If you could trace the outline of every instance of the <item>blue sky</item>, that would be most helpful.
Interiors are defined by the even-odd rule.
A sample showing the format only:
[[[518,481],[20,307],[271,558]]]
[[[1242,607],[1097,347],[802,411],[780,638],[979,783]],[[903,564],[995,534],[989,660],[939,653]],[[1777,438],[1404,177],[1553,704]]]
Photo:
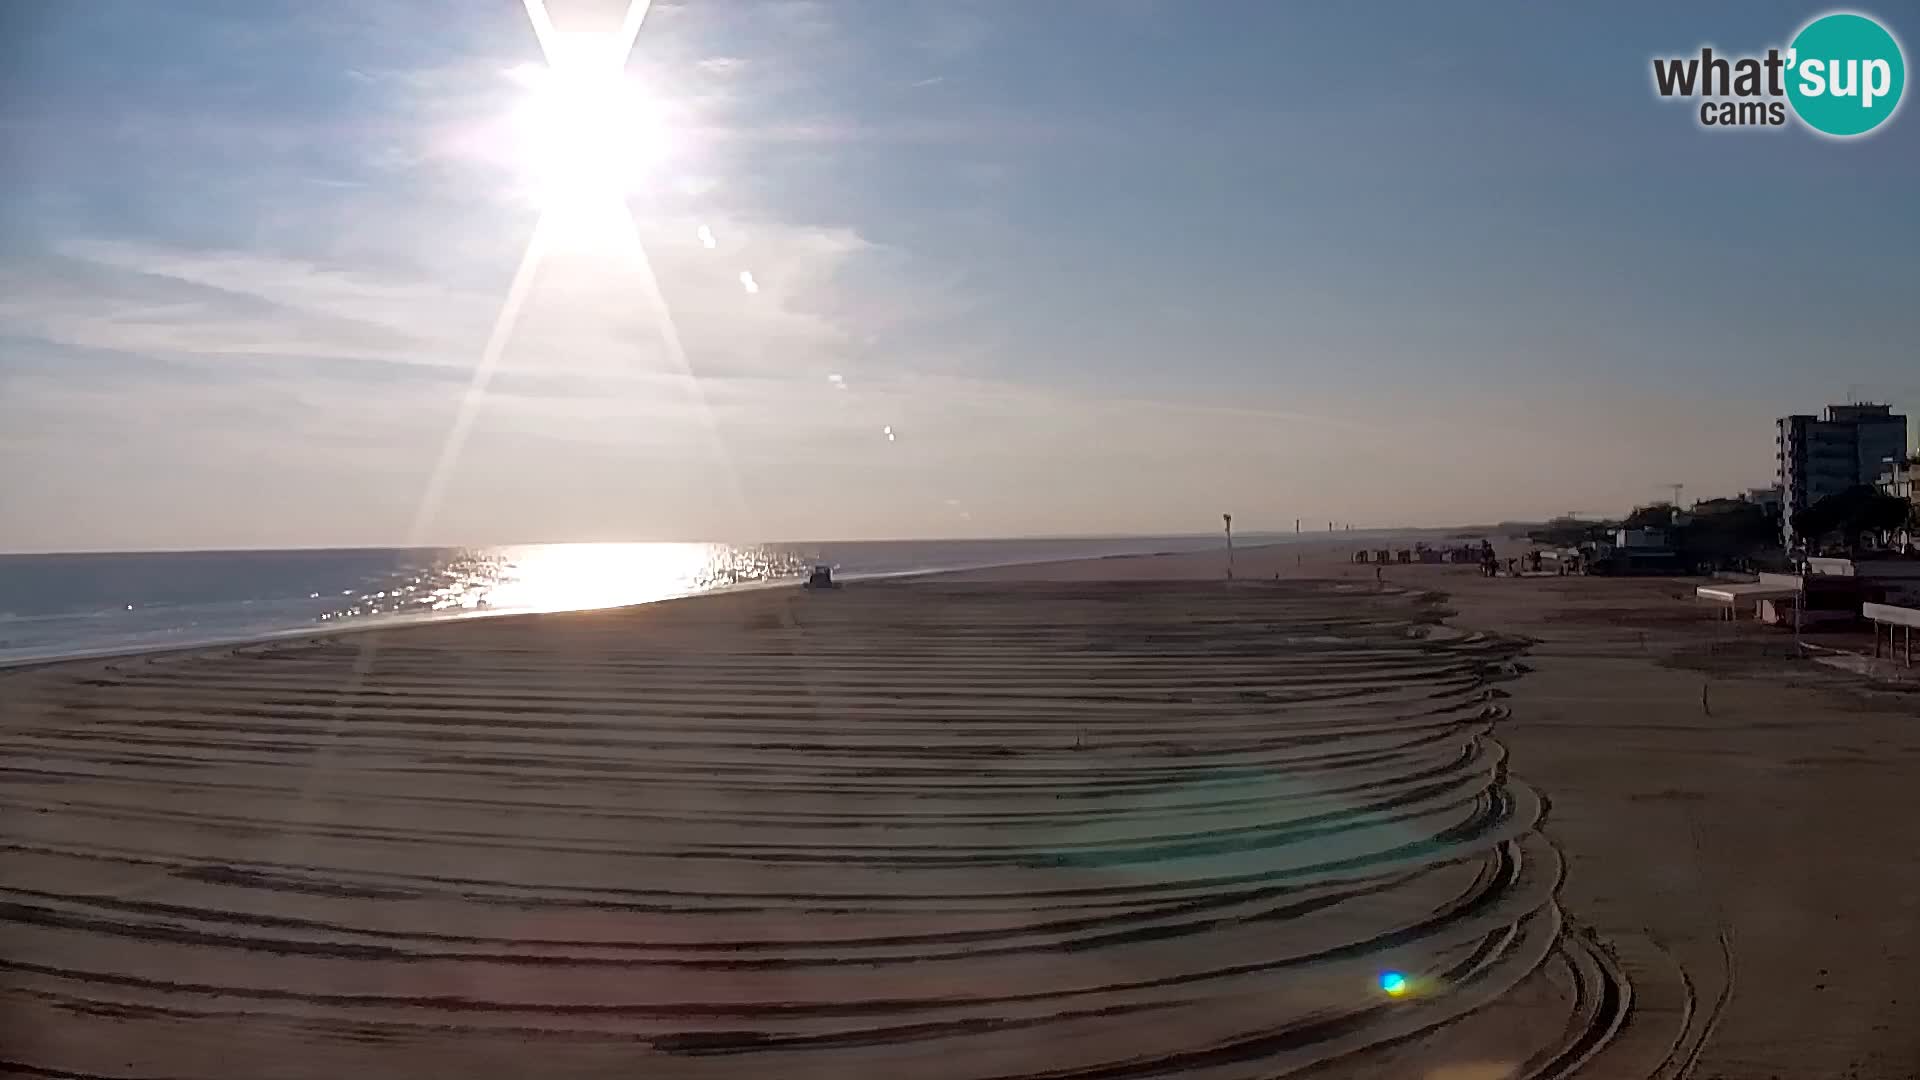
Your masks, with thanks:
[[[1910,107],[1874,137],[1841,144],[1798,129],[1711,133],[1650,91],[1649,57],[1776,46],[1821,8],[1798,5],[1330,5],[1258,0],[659,0],[641,30],[626,73],[650,104],[652,166],[625,191],[653,282],[625,248],[575,236],[547,252],[491,376],[461,423],[474,369],[543,209],[530,193],[526,129],[513,126],[543,52],[519,3],[90,3],[0,14],[0,550],[1204,531],[1227,509],[1250,529],[1317,520],[1419,525],[1623,508],[1679,481],[1701,496],[1768,480],[1773,416],[1856,394],[1920,409],[1920,307],[1913,303],[1920,151]],[[624,2],[548,0],[562,31],[612,30]]]

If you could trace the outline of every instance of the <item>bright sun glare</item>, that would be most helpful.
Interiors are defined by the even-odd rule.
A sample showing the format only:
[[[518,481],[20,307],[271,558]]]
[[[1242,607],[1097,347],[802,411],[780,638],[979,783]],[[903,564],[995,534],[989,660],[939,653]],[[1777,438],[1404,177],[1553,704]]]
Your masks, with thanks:
[[[602,33],[554,33],[547,63],[522,65],[511,74],[527,95],[513,115],[514,156],[543,213],[569,216],[583,213],[598,217],[634,190],[670,151],[670,140],[654,100],[626,74],[624,53],[616,36]]]

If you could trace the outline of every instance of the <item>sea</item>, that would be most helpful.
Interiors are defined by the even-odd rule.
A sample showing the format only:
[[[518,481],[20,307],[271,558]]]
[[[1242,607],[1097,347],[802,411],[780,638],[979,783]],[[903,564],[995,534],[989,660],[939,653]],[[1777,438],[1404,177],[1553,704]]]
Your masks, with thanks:
[[[378,624],[615,607],[801,579],[817,563],[833,567],[837,578],[854,580],[1074,559],[1219,549],[1223,538],[1215,536],[842,542],[806,544],[640,543],[548,544],[463,548],[340,549],[0,555],[0,665],[73,657],[240,642]],[[1235,537],[1248,544],[1296,539],[1289,535]]]

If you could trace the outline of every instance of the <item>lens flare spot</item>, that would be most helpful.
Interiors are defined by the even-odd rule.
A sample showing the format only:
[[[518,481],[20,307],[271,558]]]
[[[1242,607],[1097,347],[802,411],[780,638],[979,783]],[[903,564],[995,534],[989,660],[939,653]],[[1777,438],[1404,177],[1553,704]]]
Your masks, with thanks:
[[[717,238],[709,226],[703,224],[698,227],[697,234],[699,240],[703,247],[709,250],[716,248],[717,244]]]
[[[1379,978],[1379,985],[1381,990],[1390,997],[1400,998],[1404,996],[1410,992],[1411,986],[1410,981],[1403,973],[1395,971],[1389,971],[1381,974]]]
[[[745,292],[749,295],[759,294],[760,286],[751,271],[742,271],[739,276],[739,280]]]

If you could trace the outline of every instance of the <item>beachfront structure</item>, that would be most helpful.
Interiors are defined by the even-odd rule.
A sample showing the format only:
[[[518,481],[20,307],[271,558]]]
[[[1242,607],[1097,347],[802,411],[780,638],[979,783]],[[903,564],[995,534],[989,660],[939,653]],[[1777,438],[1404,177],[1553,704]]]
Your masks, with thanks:
[[[1828,406],[1822,416],[1792,415],[1777,419],[1776,451],[1778,483],[1782,493],[1782,541],[1789,548],[1793,547],[1792,516],[1824,498],[1857,485],[1875,483],[1889,459],[1902,461],[1907,455],[1907,416],[1892,413],[1890,405],[1867,403]]]
[[[1912,667],[1915,663],[1914,631],[1920,627],[1920,609],[1886,604],[1865,603],[1861,614],[1872,624],[1874,633],[1874,659],[1882,656],[1881,627],[1886,627],[1887,653],[1895,659],[1903,659],[1905,666]],[[1900,647],[1898,633],[1904,629],[1904,651]]]
[[[1920,483],[1915,482],[1920,476],[1920,454],[1913,457],[1887,463],[1878,476],[1875,485],[1882,493],[1920,505]]]
[[[1660,528],[1620,528],[1615,530],[1613,542],[1617,548],[1646,549],[1663,549],[1669,547],[1670,542],[1667,530]]]
[[[1882,493],[1907,501],[1912,508],[1909,513],[1909,527],[1896,533],[1895,544],[1898,550],[1911,554],[1920,551],[1920,453],[1903,460],[1889,462],[1876,481],[1876,486]]]

